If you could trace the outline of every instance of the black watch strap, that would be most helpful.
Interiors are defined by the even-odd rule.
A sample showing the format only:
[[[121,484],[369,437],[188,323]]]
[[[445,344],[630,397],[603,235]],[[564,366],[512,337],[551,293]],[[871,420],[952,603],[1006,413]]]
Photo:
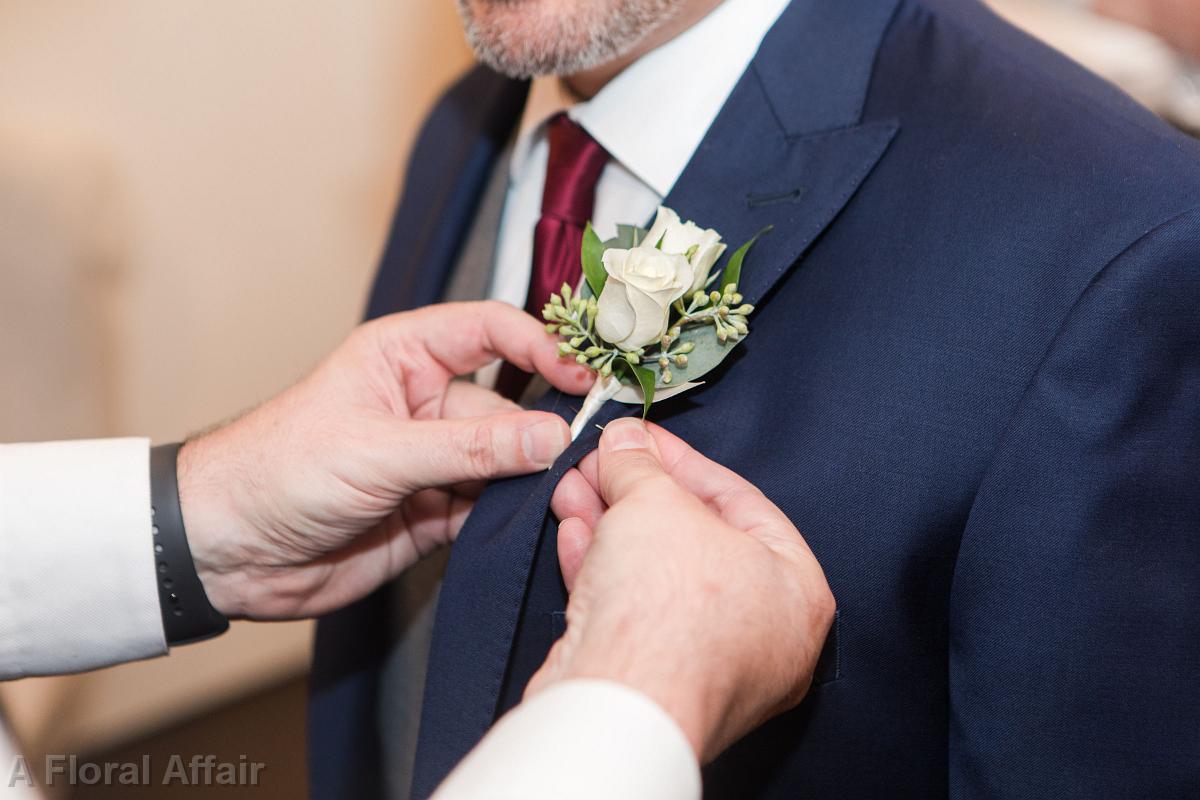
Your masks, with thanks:
[[[150,455],[150,474],[152,525],[157,581],[161,612],[168,645],[185,644],[213,637],[229,629],[229,620],[212,607],[197,573],[187,540],[179,499],[177,479],[177,459],[182,442],[152,448]]]

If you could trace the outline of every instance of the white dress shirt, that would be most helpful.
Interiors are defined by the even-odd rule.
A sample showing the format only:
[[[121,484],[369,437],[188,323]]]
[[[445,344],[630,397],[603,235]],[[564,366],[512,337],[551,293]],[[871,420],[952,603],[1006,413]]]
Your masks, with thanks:
[[[86,670],[164,654],[167,650],[157,592],[151,526],[149,476],[149,442],[143,438],[50,443],[0,445],[0,680]],[[7,786],[18,751],[0,718],[0,789],[6,797],[36,797],[36,791],[22,782]]]
[[[84,670],[167,652],[158,603],[152,551],[147,441],[123,440],[0,446],[0,679]],[[533,231],[539,216],[548,152],[544,122],[563,109],[613,156],[598,182],[593,223],[602,239],[615,235],[617,223],[645,224],[671,189],[788,0],[728,0],[687,31],[632,64],[587,102],[575,102],[556,78],[535,79],[514,149],[490,295],[522,308],[530,281]],[[685,800],[701,796],[698,763],[679,727],[653,700],[618,684],[572,680],[549,689],[507,713],[450,776],[435,796],[440,800],[465,798]],[[0,763],[12,764],[5,750],[13,751],[0,724]],[[720,220],[698,220],[701,225],[719,227]],[[493,382],[495,371],[479,379]]]
[[[527,700],[505,715],[450,775],[435,794],[433,800],[467,800],[472,797],[493,800],[695,800],[701,796],[701,780],[696,757],[678,725],[663,709],[644,695],[620,684],[605,681],[577,680],[557,684]]]
[[[148,441],[141,438],[0,446],[0,679],[80,671],[163,654],[167,651],[157,591],[151,527]]]

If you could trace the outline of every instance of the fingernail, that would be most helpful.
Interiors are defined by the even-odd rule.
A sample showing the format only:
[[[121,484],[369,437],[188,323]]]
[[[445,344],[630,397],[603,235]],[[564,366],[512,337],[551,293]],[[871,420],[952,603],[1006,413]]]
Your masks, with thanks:
[[[527,428],[521,434],[522,449],[527,459],[534,464],[543,467],[550,467],[569,444],[566,426],[562,422],[545,421]]]
[[[607,451],[612,452],[628,449],[644,449],[648,447],[648,435],[644,424],[640,419],[632,418],[621,418],[610,422],[605,428],[601,440],[602,447]]]

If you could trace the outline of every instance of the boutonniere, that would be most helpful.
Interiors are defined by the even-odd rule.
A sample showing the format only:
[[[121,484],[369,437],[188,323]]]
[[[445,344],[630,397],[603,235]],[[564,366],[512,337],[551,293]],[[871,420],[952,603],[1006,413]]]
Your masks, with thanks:
[[[597,378],[570,428],[575,439],[589,420],[609,399],[643,406],[644,417],[652,404],[699,385],[698,380],[712,370],[749,334],[748,319],[754,308],[737,292],[743,263],[749,250],[765,229],[733,253],[721,269],[714,269],[727,248],[718,232],[681,219],[672,209],[661,207],[650,230],[620,224],[616,238],[602,242],[589,224],[585,231],[581,252],[583,279],[576,290],[565,284],[543,309],[548,331],[563,338],[558,351],[595,371]]]

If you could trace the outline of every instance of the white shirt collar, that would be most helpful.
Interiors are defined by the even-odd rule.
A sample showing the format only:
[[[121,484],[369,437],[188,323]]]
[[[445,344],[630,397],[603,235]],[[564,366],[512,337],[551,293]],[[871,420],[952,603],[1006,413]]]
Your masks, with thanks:
[[[532,83],[512,158],[512,175],[519,175],[548,118],[564,109],[618,161],[660,196],[665,198],[685,168],[697,147],[753,58],[765,36],[790,0],[727,0],[686,31],[635,61],[587,102],[577,102],[556,76],[537,77]]]

